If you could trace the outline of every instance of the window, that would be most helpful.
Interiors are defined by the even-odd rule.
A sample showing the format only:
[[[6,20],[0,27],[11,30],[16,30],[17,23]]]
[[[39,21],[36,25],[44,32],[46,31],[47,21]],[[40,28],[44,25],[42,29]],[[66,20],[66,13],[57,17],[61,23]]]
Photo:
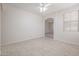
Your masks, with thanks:
[[[69,32],[78,32],[78,26],[79,28],[78,23],[79,25],[78,16],[78,12],[79,11],[75,10],[64,14],[64,31]]]

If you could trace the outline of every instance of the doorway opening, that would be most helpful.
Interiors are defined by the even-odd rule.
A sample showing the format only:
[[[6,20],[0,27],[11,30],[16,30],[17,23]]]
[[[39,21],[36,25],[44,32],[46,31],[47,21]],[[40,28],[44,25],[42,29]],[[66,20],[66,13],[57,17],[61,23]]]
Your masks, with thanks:
[[[53,18],[47,18],[45,21],[45,37],[53,38],[53,33],[54,35],[53,30]]]

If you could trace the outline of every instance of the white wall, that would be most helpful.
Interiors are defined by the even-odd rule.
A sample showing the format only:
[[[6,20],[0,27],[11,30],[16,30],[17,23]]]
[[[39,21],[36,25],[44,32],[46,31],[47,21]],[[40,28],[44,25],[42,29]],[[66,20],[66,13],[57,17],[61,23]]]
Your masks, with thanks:
[[[41,15],[34,14],[25,10],[23,10],[19,8],[14,7],[9,5],[4,4],[3,7],[3,18],[2,25],[3,29],[2,27],[3,31],[2,36],[2,41],[3,45],[12,43],[26,40],[31,39],[40,38],[38,37],[43,37],[44,36],[43,27],[43,21]]]
[[[64,32],[63,29],[63,14],[69,11],[76,10],[74,11],[79,10],[79,6],[74,6],[76,7],[73,7],[60,11],[54,13],[48,14],[45,18],[45,19],[48,18],[54,18],[54,40],[58,40],[62,41],[73,44],[79,45],[79,32]]]

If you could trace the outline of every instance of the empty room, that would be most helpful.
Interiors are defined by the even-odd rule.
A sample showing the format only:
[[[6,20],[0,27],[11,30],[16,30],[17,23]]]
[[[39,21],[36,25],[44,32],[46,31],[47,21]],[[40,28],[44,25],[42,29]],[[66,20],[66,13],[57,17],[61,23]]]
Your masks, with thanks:
[[[3,56],[79,56],[79,4],[77,3],[0,3],[0,55]]]

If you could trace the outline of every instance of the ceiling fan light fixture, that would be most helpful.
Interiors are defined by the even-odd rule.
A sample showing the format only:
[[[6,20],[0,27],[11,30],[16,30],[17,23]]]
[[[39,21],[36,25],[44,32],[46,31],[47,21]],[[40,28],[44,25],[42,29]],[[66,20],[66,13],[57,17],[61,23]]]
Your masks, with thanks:
[[[48,9],[46,7],[40,7],[40,12],[44,12]]]
[[[40,12],[45,12],[47,9],[46,5],[48,4],[44,3],[41,3],[40,6]]]

